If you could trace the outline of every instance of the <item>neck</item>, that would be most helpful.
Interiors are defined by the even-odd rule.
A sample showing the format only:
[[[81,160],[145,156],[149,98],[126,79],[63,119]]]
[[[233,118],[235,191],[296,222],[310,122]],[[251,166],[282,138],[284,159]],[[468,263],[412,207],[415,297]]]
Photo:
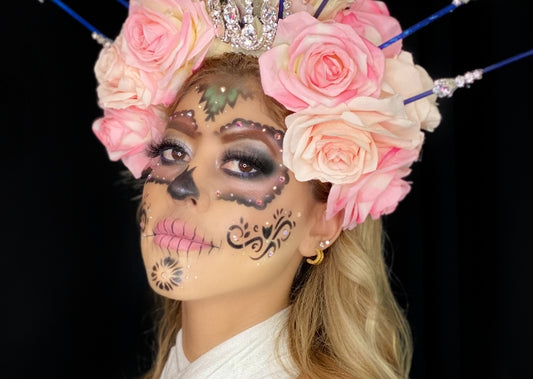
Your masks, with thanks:
[[[288,306],[288,295],[275,299],[267,297],[269,291],[265,291],[264,295],[257,293],[248,297],[244,295],[188,301],[182,302],[182,341],[184,353],[189,361],[193,361],[214,347],[245,330],[267,319]]]

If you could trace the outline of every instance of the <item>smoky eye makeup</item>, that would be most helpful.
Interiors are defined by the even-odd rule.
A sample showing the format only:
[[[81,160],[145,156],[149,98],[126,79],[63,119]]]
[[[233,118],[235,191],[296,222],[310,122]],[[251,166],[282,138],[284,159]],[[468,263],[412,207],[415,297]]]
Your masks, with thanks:
[[[187,163],[190,161],[191,151],[188,145],[184,142],[178,139],[170,138],[166,138],[159,142],[153,142],[148,146],[147,151],[148,157],[157,160],[163,165],[170,165],[178,163]]]
[[[220,167],[226,174],[234,177],[246,179],[261,179],[272,176],[276,169],[276,161],[267,153],[258,149],[250,148],[248,149],[229,149],[224,152],[220,162],[221,162]]]

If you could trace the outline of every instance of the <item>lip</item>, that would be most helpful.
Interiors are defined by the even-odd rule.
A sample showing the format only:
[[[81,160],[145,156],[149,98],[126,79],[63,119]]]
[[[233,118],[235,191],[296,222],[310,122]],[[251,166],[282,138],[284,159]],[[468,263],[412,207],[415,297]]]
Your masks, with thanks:
[[[204,237],[197,232],[197,228],[186,224],[179,220],[163,219],[157,223],[153,231],[154,235],[154,243],[163,248],[179,251],[194,252],[199,252],[207,249],[211,249],[215,246],[210,242],[206,241]]]

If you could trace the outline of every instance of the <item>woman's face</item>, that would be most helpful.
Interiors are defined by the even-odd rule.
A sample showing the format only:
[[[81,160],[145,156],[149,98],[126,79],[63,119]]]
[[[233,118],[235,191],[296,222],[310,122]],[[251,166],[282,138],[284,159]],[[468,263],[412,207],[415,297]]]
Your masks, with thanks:
[[[245,84],[234,88],[211,85],[202,85],[184,96],[170,118],[161,142],[151,147],[152,171],[144,185],[141,222],[141,245],[144,262],[150,284],[155,291],[170,298],[188,300],[236,294],[253,296],[279,288],[288,295],[288,290],[302,257],[302,243],[309,235],[314,212],[320,204],[312,197],[310,184],[296,181],[293,176],[282,164],[282,151],[283,129],[268,116],[258,94]]]

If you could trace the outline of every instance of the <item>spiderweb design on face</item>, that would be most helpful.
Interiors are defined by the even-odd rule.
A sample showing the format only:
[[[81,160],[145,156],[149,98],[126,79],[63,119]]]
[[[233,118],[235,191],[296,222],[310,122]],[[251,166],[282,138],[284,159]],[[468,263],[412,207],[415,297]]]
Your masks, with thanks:
[[[250,258],[254,260],[258,260],[265,256],[271,257],[275,254],[276,250],[280,248],[282,243],[290,237],[292,230],[296,225],[295,221],[291,220],[292,212],[281,209],[277,209],[273,216],[273,222],[267,224],[262,226],[256,224],[252,226],[241,217],[238,224],[230,226],[227,233],[227,242],[232,248],[237,249],[251,248],[254,254]]]

